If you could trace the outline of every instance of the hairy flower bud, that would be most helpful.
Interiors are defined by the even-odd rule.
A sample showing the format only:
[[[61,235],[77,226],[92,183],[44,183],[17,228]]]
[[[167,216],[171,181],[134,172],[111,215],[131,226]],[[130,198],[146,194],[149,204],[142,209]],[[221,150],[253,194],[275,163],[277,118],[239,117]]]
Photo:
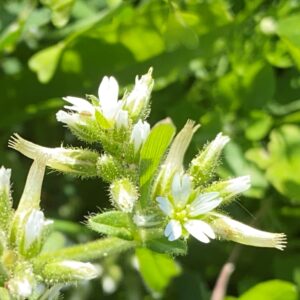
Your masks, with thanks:
[[[12,215],[12,203],[10,197],[10,181],[11,171],[10,169],[6,169],[2,166],[0,169],[0,229],[4,230],[5,231],[8,229],[9,221]]]
[[[144,122],[140,120],[134,125],[134,126],[132,131],[130,140],[134,147],[134,152],[137,153],[140,149],[143,143],[144,143],[148,136],[150,132],[150,126],[145,120]]]
[[[251,180],[249,175],[245,175],[247,176],[242,176],[228,180],[224,181],[219,181],[212,184],[204,191],[215,191],[219,192],[223,200],[222,204],[228,204],[232,200],[238,195],[248,190],[251,186]]]
[[[193,181],[196,185],[200,185],[210,180],[212,176],[215,169],[219,162],[219,158],[224,147],[229,141],[229,137],[225,136],[220,132],[215,139],[206,146],[204,148],[192,161],[190,167],[188,171],[192,177]]]
[[[19,242],[19,251],[23,256],[27,257],[31,257],[35,256],[39,253],[42,246],[45,235],[45,233],[49,227],[53,222],[50,220],[46,220],[42,211],[34,209],[27,214],[22,221],[19,228],[17,233]]]
[[[276,248],[283,251],[286,246],[286,235],[282,233],[272,233],[258,230],[249,226],[234,220],[228,217],[223,215],[217,214],[217,218],[212,222],[210,224],[214,231],[217,237],[221,239],[230,240],[239,243],[252,246],[261,247]]]
[[[105,154],[103,154],[98,158],[97,165],[97,175],[107,182],[111,182],[116,179],[121,177],[123,173],[123,169],[121,163],[116,160],[113,156]]]
[[[15,269],[15,276],[9,279],[7,283],[7,287],[11,296],[14,298],[12,299],[17,299],[24,300],[29,298],[32,294],[36,283],[32,269],[22,265],[18,265]]]
[[[85,263],[77,261],[69,260],[62,260],[64,261],[54,262],[45,265],[43,271],[43,276],[48,283],[63,282],[72,282],[82,280],[91,280],[99,275],[99,271],[95,266],[90,263]]]
[[[123,108],[128,111],[130,116],[134,122],[140,118],[144,120],[147,116],[149,109],[149,103],[150,97],[154,83],[152,76],[152,70],[154,69],[150,68],[147,74],[143,75],[139,80],[138,75],[135,80],[135,85],[131,92],[124,96],[124,104]]]
[[[111,184],[110,189],[111,195],[114,203],[118,208],[124,212],[128,213],[132,212],[133,209],[138,197],[137,189],[129,179],[125,178],[126,179],[121,179],[116,181]]]
[[[34,160],[35,159],[41,157],[44,159],[46,165],[56,170],[63,172],[69,173],[73,175],[84,177],[92,177],[97,175],[97,166],[96,166],[99,156],[97,152],[85,149],[76,149],[59,147],[57,148],[51,148],[43,147],[28,141],[22,138],[18,134],[14,134],[9,142],[9,147],[10,147],[20,152],[24,155]]]

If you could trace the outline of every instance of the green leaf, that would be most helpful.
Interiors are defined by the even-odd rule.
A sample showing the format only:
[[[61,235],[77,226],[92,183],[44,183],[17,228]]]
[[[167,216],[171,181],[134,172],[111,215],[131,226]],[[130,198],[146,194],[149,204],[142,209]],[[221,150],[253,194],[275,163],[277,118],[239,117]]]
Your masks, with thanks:
[[[161,295],[164,291],[172,279],[180,274],[181,270],[180,268],[173,258],[170,257],[165,254],[161,254],[153,252],[151,250],[143,248],[136,249],[136,254],[138,259],[139,267],[140,272],[144,281],[146,285],[155,296]]]
[[[298,13],[279,20],[277,26],[277,32],[283,42],[287,47],[287,48],[295,62],[299,70],[300,68],[300,38],[298,29],[300,25],[300,14]]]
[[[263,139],[267,134],[271,128],[273,123],[272,117],[268,114],[262,111],[261,111],[256,110],[251,112],[249,120],[250,121],[247,127],[245,132],[246,136],[249,140],[256,141]]]
[[[126,213],[119,211],[108,211],[94,216],[88,219],[88,226],[93,230],[100,233],[108,235],[117,237],[128,240],[132,240],[133,238],[131,231],[131,223],[129,217]]]
[[[300,168],[300,129],[298,126],[290,125],[285,125],[277,129],[273,130],[270,136],[270,142],[268,146],[270,161],[266,176],[271,182],[277,190],[292,200],[299,203],[300,199],[299,197],[300,193],[300,176],[299,172]]]
[[[272,280],[260,283],[250,289],[241,296],[238,300],[267,300],[265,299],[272,300],[297,300],[298,296],[297,295],[297,290],[295,285],[291,283],[285,281],[277,280]]]
[[[55,45],[42,50],[38,52],[31,57],[29,61],[29,66],[32,71],[36,72],[38,77],[39,81],[43,83],[47,83],[53,76],[56,70],[62,53],[65,47],[65,43],[62,42]]]
[[[52,22],[54,26],[58,27],[62,27],[66,25],[69,19],[71,10],[75,2],[75,0],[43,0],[41,2],[49,7],[52,11]]]
[[[178,239],[180,240],[173,241],[171,242],[166,239],[168,238],[163,237],[163,238],[146,241],[146,247],[156,252],[163,253],[171,255],[186,255],[187,251],[187,244],[185,241]]]
[[[175,133],[175,127],[169,118],[165,120],[160,122],[155,126],[152,129],[148,137],[141,150],[140,155],[140,202],[142,206],[146,206],[149,199],[151,187],[154,177],[157,171],[161,161],[164,155],[172,140]]]

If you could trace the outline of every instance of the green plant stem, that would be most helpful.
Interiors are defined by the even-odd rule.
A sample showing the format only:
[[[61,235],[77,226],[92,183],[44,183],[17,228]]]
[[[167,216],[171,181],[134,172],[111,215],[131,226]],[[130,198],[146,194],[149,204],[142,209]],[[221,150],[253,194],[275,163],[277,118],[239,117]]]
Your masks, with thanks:
[[[128,241],[116,238],[104,238],[91,242],[79,245],[69,247],[50,252],[43,253],[36,258],[33,263],[36,268],[41,268],[50,261],[68,259],[66,260],[70,260],[89,261],[105,257],[110,255],[117,254],[138,246],[138,243],[135,241]]]

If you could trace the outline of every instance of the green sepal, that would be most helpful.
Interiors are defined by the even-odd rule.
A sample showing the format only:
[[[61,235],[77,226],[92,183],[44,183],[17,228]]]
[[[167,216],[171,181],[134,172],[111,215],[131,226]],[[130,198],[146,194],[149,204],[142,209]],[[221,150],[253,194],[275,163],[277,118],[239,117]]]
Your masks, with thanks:
[[[96,96],[92,95],[88,95],[90,94],[86,95],[87,100],[88,100],[95,106],[99,106],[99,100]]]
[[[160,253],[163,253],[176,256],[179,255],[186,255],[187,253],[187,244],[185,241],[181,240],[172,241],[172,242],[167,240],[167,238],[163,237],[161,238],[149,240],[145,242],[145,246],[153,251]]]
[[[176,129],[172,122],[168,119],[160,122],[155,126],[152,129],[140,152],[140,202],[142,207],[146,207],[150,196],[150,192],[153,180],[162,159],[174,136]]]
[[[107,120],[99,110],[95,110],[95,117],[98,124],[102,129],[108,129],[112,128],[112,124]]]
[[[88,219],[88,226],[93,230],[99,233],[106,234],[106,235],[118,237],[127,240],[133,240],[132,228],[132,224],[128,215],[129,214],[119,211],[108,211],[94,216]]]

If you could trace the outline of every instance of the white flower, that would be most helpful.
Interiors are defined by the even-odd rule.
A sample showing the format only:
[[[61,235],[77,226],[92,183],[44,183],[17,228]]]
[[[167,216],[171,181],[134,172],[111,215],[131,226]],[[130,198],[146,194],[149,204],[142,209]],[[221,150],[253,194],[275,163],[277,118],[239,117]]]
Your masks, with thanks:
[[[135,153],[137,153],[144,142],[147,138],[150,132],[150,125],[145,120],[144,122],[140,120],[134,125],[134,126],[132,131],[130,140],[133,144]]]
[[[231,194],[232,196],[235,195],[242,193],[246,191],[250,188],[251,184],[251,180],[249,175],[245,175],[247,176],[242,176],[226,181],[226,185],[224,191],[225,192]]]
[[[128,126],[128,112],[122,109],[122,105],[123,105],[122,101],[118,101],[119,86],[118,83],[114,77],[109,77],[105,76],[102,80],[99,86],[98,91],[99,102],[103,115],[107,120],[111,122],[115,122],[117,128],[126,127]]]
[[[73,105],[65,105],[64,107],[70,111],[72,111],[69,113],[61,110],[57,112],[56,117],[58,121],[66,124],[70,126],[78,124],[81,125],[85,125],[86,123],[86,118],[88,117],[93,119],[95,114],[95,107],[88,101],[84,99],[73,97],[67,96],[69,97],[64,97],[63,99]]]
[[[215,238],[214,232],[209,224],[200,219],[202,215],[204,215],[214,209],[220,204],[222,200],[219,196],[219,192],[214,192],[201,194],[190,200],[192,192],[191,181],[189,176],[185,174],[183,175],[176,173],[173,178],[171,189],[172,191],[170,197],[157,197],[157,201],[161,210],[170,218],[170,220],[165,229],[165,235],[171,242],[183,236],[185,231],[187,232],[203,243],[208,243],[210,240]]]

